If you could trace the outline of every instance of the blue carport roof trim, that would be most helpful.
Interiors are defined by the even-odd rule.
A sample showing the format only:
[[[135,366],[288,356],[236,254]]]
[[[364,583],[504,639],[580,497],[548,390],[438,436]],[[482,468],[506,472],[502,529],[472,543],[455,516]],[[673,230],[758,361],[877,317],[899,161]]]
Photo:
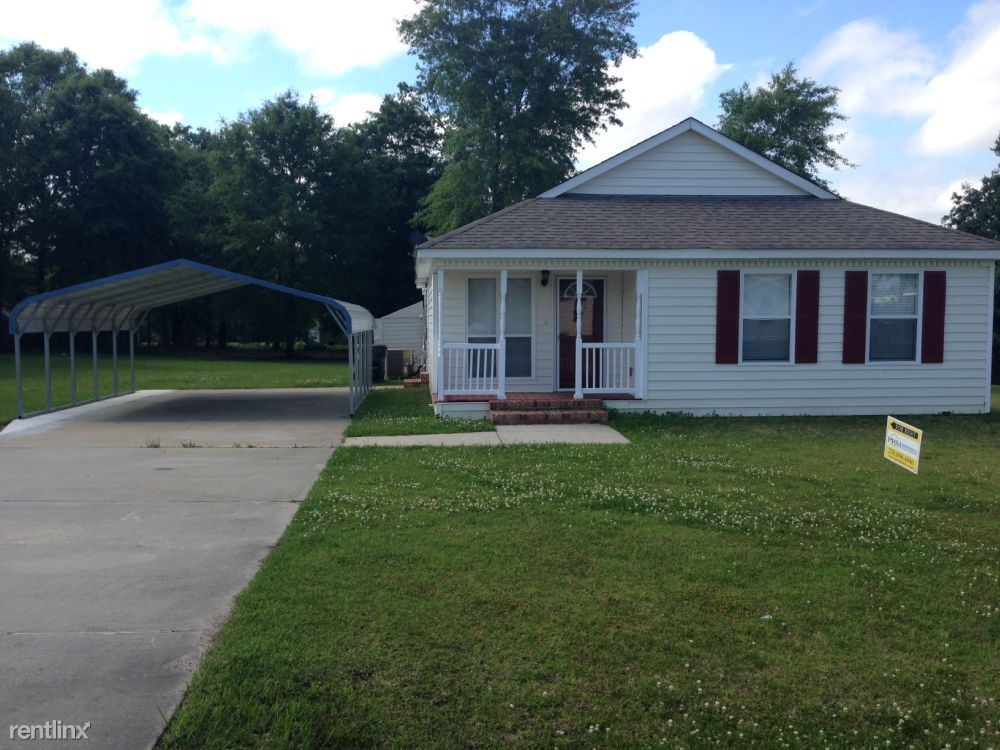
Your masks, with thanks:
[[[22,300],[10,311],[9,332],[14,335],[35,332],[114,330],[125,327],[152,309],[239,287],[254,286],[315,302],[325,306],[346,335],[373,330],[374,320],[370,312],[359,305],[312,293],[187,259],[178,259],[42,293]]]

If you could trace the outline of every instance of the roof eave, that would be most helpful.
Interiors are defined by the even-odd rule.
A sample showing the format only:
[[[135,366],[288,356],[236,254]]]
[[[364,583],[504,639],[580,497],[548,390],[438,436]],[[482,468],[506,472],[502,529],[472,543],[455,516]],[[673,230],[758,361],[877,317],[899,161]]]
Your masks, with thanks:
[[[720,249],[700,248],[678,249],[613,249],[523,248],[437,248],[419,251],[418,274],[425,278],[430,265],[437,260],[589,260],[655,261],[668,260],[707,260],[712,261],[789,259],[846,261],[857,260],[924,260],[1000,261],[1000,248],[979,250],[961,249],[926,249],[875,248],[847,250],[834,248],[814,249]]]

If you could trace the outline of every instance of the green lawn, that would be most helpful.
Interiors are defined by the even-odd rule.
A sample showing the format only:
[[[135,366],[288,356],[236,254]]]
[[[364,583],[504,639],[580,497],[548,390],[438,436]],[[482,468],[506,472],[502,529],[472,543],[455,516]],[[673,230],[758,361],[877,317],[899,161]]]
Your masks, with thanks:
[[[510,446],[495,448],[339,448],[282,539],[244,593],[197,674],[163,741],[164,748],[314,748],[661,747],[990,747],[1000,743],[1000,416],[983,417],[913,417],[926,431],[922,473],[916,477],[882,460],[882,418],[800,419],[615,418],[612,423],[634,441],[630,446]]]
[[[344,434],[348,437],[355,437],[377,435],[405,435],[486,431],[493,431],[493,425],[486,420],[439,419],[433,414],[430,395],[427,388],[386,388],[375,388],[368,396]]]
[[[347,386],[347,363],[305,358],[287,359],[262,353],[233,352],[226,353],[199,352],[188,355],[167,355],[141,352],[136,357],[137,389],[195,389]],[[23,357],[25,380],[25,408],[29,411],[44,407],[44,369],[42,356],[33,354]],[[16,397],[13,355],[3,353],[0,357],[0,426],[16,417]],[[70,384],[68,355],[54,355],[52,364],[53,404],[69,403]],[[84,399],[93,396],[91,362],[89,352],[77,357],[78,398]],[[99,376],[101,395],[110,395],[113,391],[112,365],[110,356],[99,359]],[[130,388],[127,351],[119,361],[121,389],[126,391]]]

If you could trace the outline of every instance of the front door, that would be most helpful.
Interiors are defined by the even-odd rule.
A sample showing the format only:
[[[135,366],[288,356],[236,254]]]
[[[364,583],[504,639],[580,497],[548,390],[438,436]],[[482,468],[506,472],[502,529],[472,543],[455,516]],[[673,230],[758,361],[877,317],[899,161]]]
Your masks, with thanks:
[[[571,389],[575,387],[576,300],[577,294],[575,279],[560,279],[558,287],[558,333],[559,389]],[[604,342],[604,281],[600,279],[589,279],[585,278],[582,303],[582,341],[587,342]]]

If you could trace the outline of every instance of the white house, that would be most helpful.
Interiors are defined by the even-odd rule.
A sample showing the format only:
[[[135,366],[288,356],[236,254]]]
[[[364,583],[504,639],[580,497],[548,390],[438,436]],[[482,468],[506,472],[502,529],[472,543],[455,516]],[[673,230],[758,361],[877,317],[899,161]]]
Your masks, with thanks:
[[[999,243],[848,201],[750,151],[695,119],[688,119],[547,191],[417,247],[416,284],[424,290],[431,389],[439,415],[480,416],[497,412],[555,408],[562,404],[580,419],[593,418],[600,401],[610,409],[731,415],[975,413],[988,411],[995,261],[1000,258]]]

